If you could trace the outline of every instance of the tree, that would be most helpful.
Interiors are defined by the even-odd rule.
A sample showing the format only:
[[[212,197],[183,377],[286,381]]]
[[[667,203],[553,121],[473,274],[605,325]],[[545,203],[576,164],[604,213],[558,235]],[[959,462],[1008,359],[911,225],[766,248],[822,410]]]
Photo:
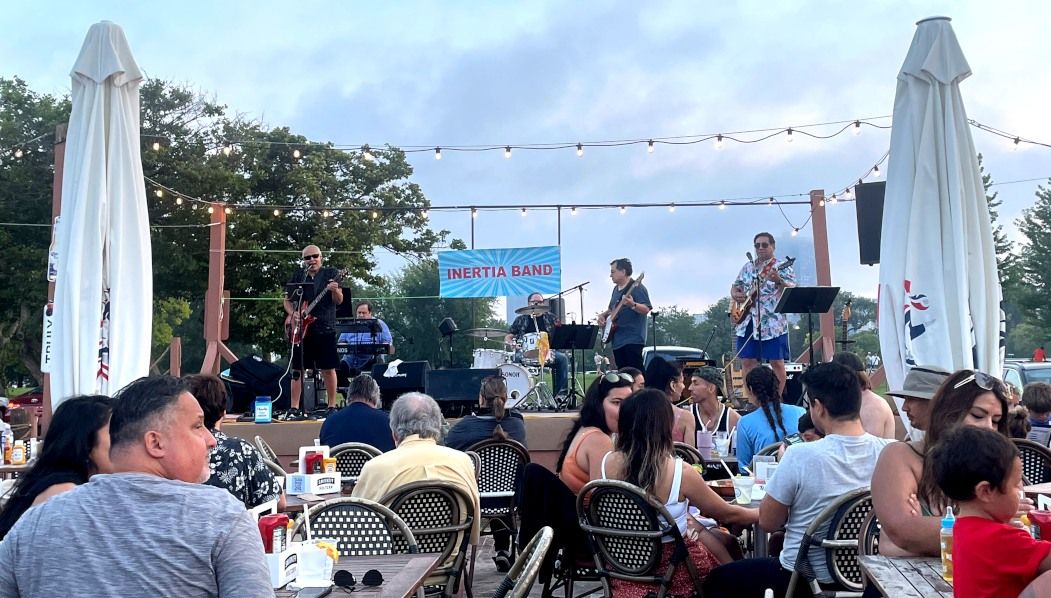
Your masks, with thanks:
[[[703,340],[694,315],[676,306],[659,307],[653,311],[659,314],[656,320],[656,339],[653,338],[652,329],[648,338],[649,344],[687,346],[702,348]],[[652,317],[649,325],[655,320]]]
[[[1029,312],[1024,321],[1029,322],[1043,335],[1051,328],[1051,238],[1048,234],[1051,226],[1051,190],[1040,185],[1036,194],[1037,199],[1033,206],[1024,210],[1022,216],[1016,223],[1025,240],[1020,259],[1021,283],[1018,287],[1018,303]]]
[[[715,303],[711,305],[703,312],[700,323],[696,327],[700,339],[704,339],[697,346],[703,349],[707,346],[707,351],[710,357],[715,360],[721,365],[724,358],[729,359],[734,356],[734,327],[728,316],[730,300],[728,296],[720,299]]]
[[[989,190],[993,184],[992,176],[985,171],[983,164],[983,156],[979,153],[978,162],[989,211],[997,263],[1002,287],[1005,298],[1009,290],[1018,282],[1018,257],[1012,251],[1012,246],[1003,230],[1003,225],[998,223],[998,209],[1002,204],[1002,200],[998,200],[998,192],[994,191],[990,194]]]

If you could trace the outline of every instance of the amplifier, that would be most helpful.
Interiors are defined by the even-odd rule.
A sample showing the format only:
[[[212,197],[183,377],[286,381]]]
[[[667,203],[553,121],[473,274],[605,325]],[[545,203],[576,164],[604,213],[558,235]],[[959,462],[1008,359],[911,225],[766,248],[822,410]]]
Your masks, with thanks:
[[[461,369],[447,369],[431,370],[427,376],[427,393],[440,403],[445,402],[464,402],[477,403],[480,392],[481,383],[484,378],[501,374],[499,368],[463,368]]]
[[[427,374],[430,369],[430,365],[428,361],[401,362],[397,368],[398,372],[396,376],[388,377],[384,376],[389,364],[376,364],[373,368],[371,374],[382,391],[395,390],[404,392],[417,391],[423,392],[426,387]]]

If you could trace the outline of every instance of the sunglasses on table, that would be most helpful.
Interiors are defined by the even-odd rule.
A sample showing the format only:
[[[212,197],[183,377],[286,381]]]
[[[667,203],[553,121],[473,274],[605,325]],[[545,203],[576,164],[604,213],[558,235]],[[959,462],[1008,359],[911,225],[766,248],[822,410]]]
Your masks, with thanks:
[[[975,371],[970,375],[957,383],[952,387],[955,390],[967,385],[973,381],[978,386],[982,389],[988,391],[993,391],[1000,383],[998,379],[983,372],[979,371]]]
[[[345,570],[340,570],[335,572],[333,579],[333,583],[338,587],[346,591],[350,592],[354,591],[357,581],[352,572]],[[371,569],[364,574],[362,581],[363,586],[374,587],[382,585],[384,580],[381,572],[375,569]]]

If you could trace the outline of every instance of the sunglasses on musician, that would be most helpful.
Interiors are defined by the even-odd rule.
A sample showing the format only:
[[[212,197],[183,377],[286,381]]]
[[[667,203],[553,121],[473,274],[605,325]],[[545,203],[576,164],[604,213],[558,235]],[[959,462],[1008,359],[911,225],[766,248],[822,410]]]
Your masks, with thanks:
[[[303,261],[313,260],[318,259],[320,258],[320,254],[312,254],[308,255],[305,255],[302,257]]]
[[[754,248],[758,249],[762,248],[766,248],[771,246],[773,245],[767,242],[757,242],[755,243],[754,244]]]

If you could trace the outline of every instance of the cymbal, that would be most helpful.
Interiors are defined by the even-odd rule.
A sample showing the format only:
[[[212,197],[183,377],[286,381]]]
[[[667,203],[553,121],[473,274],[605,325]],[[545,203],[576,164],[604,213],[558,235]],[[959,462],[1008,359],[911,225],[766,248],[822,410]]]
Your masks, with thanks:
[[[550,312],[550,308],[545,305],[530,305],[515,309],[515,313],[520,315],[539,316]]]
[[[463,331],[462,334],[473,337],[486,339],[493,338],[502,338],[508,333],[505,330],[493,328],[477,328]]]

